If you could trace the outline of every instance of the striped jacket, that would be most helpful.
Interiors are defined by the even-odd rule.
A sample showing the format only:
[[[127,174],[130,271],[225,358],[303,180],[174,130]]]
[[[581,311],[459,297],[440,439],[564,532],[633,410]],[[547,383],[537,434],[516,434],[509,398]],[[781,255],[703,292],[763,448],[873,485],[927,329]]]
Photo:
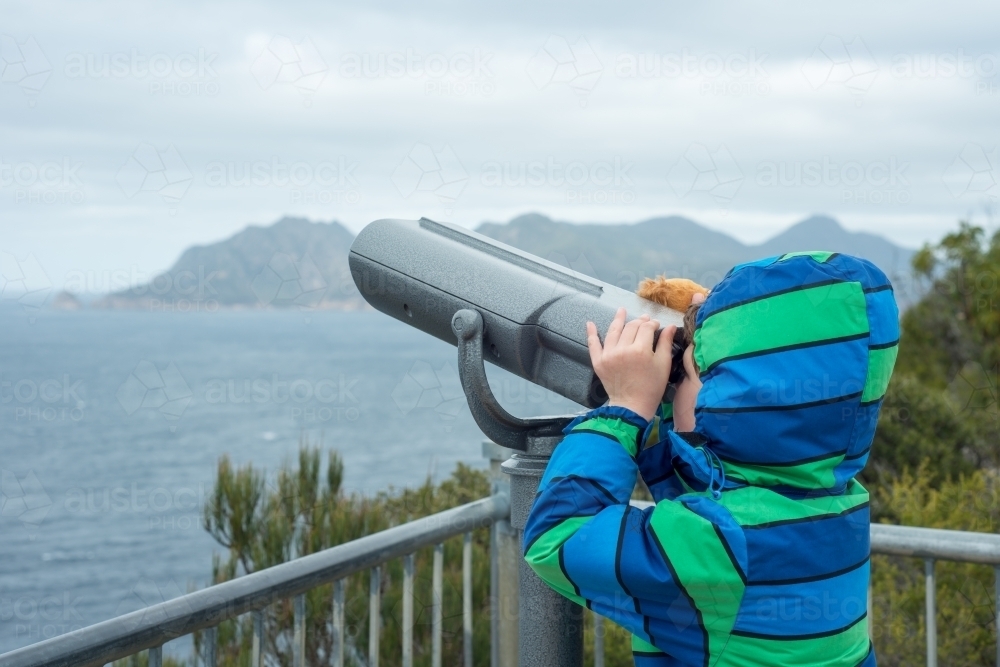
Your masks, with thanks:
[[[775,256],[735,267],[711,292],[696,319],[695,356],[703,383],[696,405],[696,432],[679,434],[672,429],[671,405],[664,405],[651,423],[624,408],[600,407],[570,423],[548,466],[524,532],[525,558],[537,574],[557,591],[631,631],[636,666],[713,665],[875,665],[866,616],[869,575],[869,497],[855,477],[867,461],[881,403],[895,362],[899,332],[897,308],[889,280],[866,260],[824,251]],[[656,499],[656,506],[643,510],[628,506],[638,471]]]

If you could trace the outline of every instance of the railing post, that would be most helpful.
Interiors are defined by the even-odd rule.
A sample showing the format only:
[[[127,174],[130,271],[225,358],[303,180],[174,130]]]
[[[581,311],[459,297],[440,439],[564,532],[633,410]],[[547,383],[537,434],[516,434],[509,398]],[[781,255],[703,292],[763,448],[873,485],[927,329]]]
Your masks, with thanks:
[[[560,595],[543,583],[523,559],[519,557],[519,664],[523,667],[548,667],[555,664],[564,667],[580,667],[583,656],[583,624],[582,607]],[[501,467],[511,477],[511,524],[517,530],[520,553],[526,522],[541,478],[554,448],[562,440],[561,436],[535,437],[528,436],[526,451],[517,453]]]
[[[203,635],[204,641],[204,660],[206,667],[216,667],[217,663],[216,642],[217,644],[217,627],[206,628]]]
[[[925,624],[926,632],[926,663],[928,667],[937,667],[937,645],[936,612],[935,559],[925,559],[925,584],[926,620]]]
[[[344,663],[344,647],[345,591],[345,583],[344,579],[339,579],[334,582],[333,591],[332,630],[332,667],[343,667]]]
[[[306,645],[306,605],[305,594],[301,594],[294,597],[293,602],[294,624],[293,647],[293,663],[294,667],[305,667],[306,661],[305,655]]]
[[[256,610],[251,612],[253,629],[251,667],[263,667],[263,655],[264,649],[263,645],[264,639],[264,614],[263,610]]]
[[[604,617],[595,612],[592,612],[594,627],[594,667],[604,667],[605,663],[605,648],[604,644],[605,634],[605,626]]]
[[[432,667],[441,667],[442,661],[443,599],[443,544],[439,544],[434,547],[432,574]]]
[[[995,623],[997,635],[996,652],[996,663],[997,667],[1000,667],[1000,567],[994,565],[995,587],[995,598],[994,602],[995,616]]]
[[[413,588],[414,566],[414,555],[410,554],[404,557],[403,604],[402,651],[402,667],[413,667]]]
[[[162,646],[159,646],[148,649],[148,667],[162,667]]]
[[[375,567],[370,570],[369,618],[369,656],[368,663],[369,667],[378,667],[379,661],[380,627],[381,613],[380,607],[381,603],[381,572],[380,567]]]
[[[512,528],[509,519],[495,521],[490,530],[491,540],[490,556],[491,560],[490,608],[491,616],[491,667],[518,667],[518,604],[519,570],[521,559],[517,532]],[[483,456],[490,461],[491,493],[510,495],[510,478],[502,472],[501,464],[509,458],[515,451],[496,444],[486,439],[482,444]]]
[[[463,545],[462,575],[463,587],[463,645],[464,667],[473,667],[473,616],[472,593],[472,533],[468,532],[464,534]]]

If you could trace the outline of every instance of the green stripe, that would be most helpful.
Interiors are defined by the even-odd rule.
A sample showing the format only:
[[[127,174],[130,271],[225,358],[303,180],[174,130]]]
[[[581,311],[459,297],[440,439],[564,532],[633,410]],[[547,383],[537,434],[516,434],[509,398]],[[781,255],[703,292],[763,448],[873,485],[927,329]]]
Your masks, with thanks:
[[[832,457],[795,466],[749,465],[724,461],[725,473],[752,485],[763,486],[788,485],[801,488],[832,488],[836,483],[833,469],[843,461],[845,455],[839,454]]]
[[[741,526],[748,527],[780,521],[801,519],[829,514],[838,514],[868,502],[869,494],[859,482],[851,480],[843,494],[798,500],[793,500],[765,488],[749,487],[733,490],[723,494],[718,502],[729,511]]]
[[[868,369],[866,381],[861,400],[865,402],[879,399],[884,395],[887,389],[897,355],[898,349],[898,344],[887,348],[869,350]]]
[[[695,356],[698,366],[703,372],[719,360],[734,356],[762,352],[775,348],[816,342],[867,333],[869,329],[865,298],[861,284],[857,282],[841,282],[784,293],[725,310],[709,316],[695,332]]]
[[[528,564],[543,581],[558,592],[577,603],[585,606],[585,600],[576,594],[576,590],[573,584],[566,576],[559,562],[559,553],[564,543],[572,537],[583,525],[593,517],[573,517],[565,520],[542,534],[532,545],[525,557]]]
[[[651,644],[639,637],[633,634],[631,637],[631,647],[633,652],[662,654],[663,652]]]
[[[637,447],[637,439],[639,432],[639,428],[621,419],[604,417],[596,417],[580,423],[572,430],[596,431],[607,435],[619,441],[631,457],[635,458]]]
[[[802,251],[798,252],[788,253],[779,258],[779,262],[785,261],[792,258],[802,256],[808,256],[820,263],[824,263],[835,253],[827,251]]]
[[[753,638],[736,635],[732,636],[721,658],[713,667],[747,667],[761,665],[858,665],[867,655],[869,650],[868,619],[865,618],[843,632],[828,637],[794,640],[781,640]]]
[[[709,653],[715,659],[722,653],[736,619],[745,588],[744,584],[733,564],[712,523],[676,502],[660,502],[649,519],[654,537],[659,543],[681,585],[692,599],[701,616],[703,626],[707,632]]]

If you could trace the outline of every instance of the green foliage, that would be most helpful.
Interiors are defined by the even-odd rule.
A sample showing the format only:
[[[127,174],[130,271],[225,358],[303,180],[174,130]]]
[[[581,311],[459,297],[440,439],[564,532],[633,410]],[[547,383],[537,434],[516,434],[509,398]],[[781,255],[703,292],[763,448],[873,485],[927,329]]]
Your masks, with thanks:
[[[421,487],[399,491],[391,489],[370,497],[342,493],[343,464],[336,452],[330,451],[323,476],[320,451],[306,442],[301,446],[297,467],[283,466],[270,486],[263,472],[249,465],[234,469],[227,456],[220,459],[215,487],[202,515],[205,528],[229,553],[213,560],[213,583],[219,583],[352,540],[489,495],[490,489],[486,474],[460,464],[449,480],[435,486],[428,479]],[[443,618],[443,664],[461,664],[462,647],[461,537],[445,543]],[[384,664],[401,663],[402,607],[402,561],[398,559],[382,566],[380,591],[382,598],[380,657]],[[483,529],[473,532],[474,651],[477,666],[489,663],[489,533]],[[347,578],[345,589],[346,611],[345,633],[347,662],[364,662],[368,645],[369,572]],[[417,666],[430,663],[432,548],[416,553],[414,583],[414,649]],[[307,664],[325,664],[332,648],[331,626],[332,586],[328,585],[307,592]],[[292,665],[292,600],[282,600],[268,606],[265,613],[265,649],[268,665]],[[252,642],[251,620],[248,615],[219,625],[217,648],[220,666],[248,666]],[[199,655],[204,635],[194,638]]]
[[[913,472],[906,471],[890,485],[880,488],[876,494],[886,523],[995,533],[1000,525],[1000,484],[994,472],[979,470],[951,481],[937,483],[926,462]],[[954,666],[993,665],[996,658],[996,640],[993,569],[988,566],[940,561],[936,564],[939,664]],[[923,665],[925,652],[924,562],[920,559],[872,556],[873,634],[880,665]]]

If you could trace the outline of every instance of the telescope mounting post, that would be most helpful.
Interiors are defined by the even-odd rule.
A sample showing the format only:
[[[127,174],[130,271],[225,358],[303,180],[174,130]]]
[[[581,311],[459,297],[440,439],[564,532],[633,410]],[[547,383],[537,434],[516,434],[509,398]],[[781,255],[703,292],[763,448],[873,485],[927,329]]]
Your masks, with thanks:
[[[459,376],[473,417],[485,435],[498,444],[518,451],[502,465],[503,471],[511,476],[511,526],[516,530],[522,553],[524,528],[542,476],[552,453],[562,439],[562,430],[574,416],[543,417],[523,419],[513,416],[502,407],[493,394],[486,377],[483,354],[484,322],[481,313],[468,309],[461,309],[452,317],[451,328],[457,339]],[[519,567],[518,618],[519,664],[523,667],[549,667],[553,665],[580,667],[583,659],[583,616],[581,607],[547,587],[521,557]]]

